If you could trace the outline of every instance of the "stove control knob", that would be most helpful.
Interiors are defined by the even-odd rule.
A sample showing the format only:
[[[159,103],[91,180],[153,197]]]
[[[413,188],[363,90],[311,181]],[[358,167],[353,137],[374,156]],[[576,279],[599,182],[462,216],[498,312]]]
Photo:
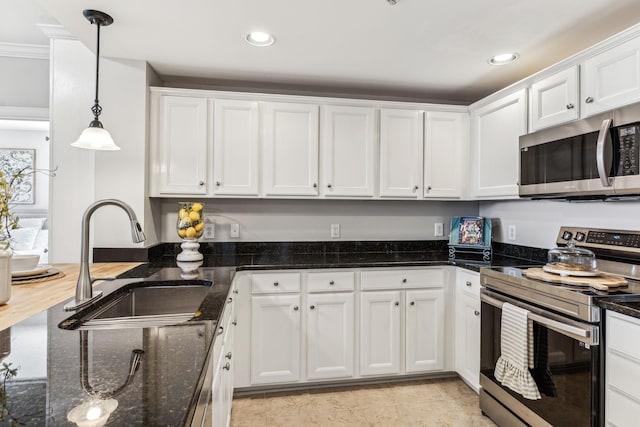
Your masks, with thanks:
[[[561,237],[563,240],[567,241],[571,240],[571,239],[573,235],[570,231],[564,231]]]
[[[584,233],[580,232],[576,232],[575,238],[574,239],[579,242],[581,242],[585,240],[586,235]]]

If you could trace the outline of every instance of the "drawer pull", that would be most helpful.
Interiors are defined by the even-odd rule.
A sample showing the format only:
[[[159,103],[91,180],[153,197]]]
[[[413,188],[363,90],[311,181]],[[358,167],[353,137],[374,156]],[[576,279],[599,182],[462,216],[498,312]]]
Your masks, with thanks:
[[[415,304],[414,300],[413,302],[412,300],[410,303],[411,306],[414,306]]]
[[[295,306],[293,307],[294,311],[298,311],[299,309],[299,307],[297,306]]]
[[[471,287],[472,285],[473,284],[469,281],[466,281],[466,285],[467,287]]]
[[[231,360],[232,356],[232,354],[233,353],[229,352],[224,356],[228,359]]]
[[[276,287],[279,286],[279,282],[275,282],[272,284]]]
[[[335,284],[334,280],[331,280],[329,283],[329,285],[334,285]]]
[[[399,302],[396,301],[394,304],[395,306],[399,306]]]
[[[199,181],[198,185],[200,186],[204,186],[205,182],[204,184],[204,181]]]
[[[402,283],[407,283],[407,279],[405,278],[403,278],[402,281]]]
[[[310,308],[312,310],[316,309],[315,308],[315,305],[311,305]]]
[[[593,97],[587,97],[585,100],[586,103],[593,103],[594,101]]]
[[[231,366],[230,367],[230,363],[228,361],[223,367],[223,369],[229,371]]]
[[[475,316],[479,316],[480,314],[481,313],[477,310],[474,310],[474,314]]]
[[[570,103],[566,105],[567,110],[568,109],[572,109],[574,108],[574,104]]]

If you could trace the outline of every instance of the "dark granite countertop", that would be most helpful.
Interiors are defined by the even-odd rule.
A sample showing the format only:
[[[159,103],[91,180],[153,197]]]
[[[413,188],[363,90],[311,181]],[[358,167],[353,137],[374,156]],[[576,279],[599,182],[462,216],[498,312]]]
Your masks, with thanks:
[[[614,298],[610,299],[605,299],[598,301],[598,305],[603,308],[609,310],[613,311],[633,317],[640,319],[640,296],[635,296],[635,297],[622,300],[618,300]]]
[[[7,413],[1,425],[11,425],[11,419],[27,425],[74,426],[67,418],[71,410],[102,395],[103,400],[125,383],[133,350],[144,350],[142,362],[132,381],[113,397],[118,405],[107,421],[107,426],[149,426],[184,425],[192,417],[199,379],[207,360],[207,353],[212,344],[216,322],[221,313],[234,272],[240,270],[331,268],[404,267],[455,265],[475,271],[490,264],[474,261],[448,261],[447,252],[437,248],[431,250],[395,252],[288,253],[281,251],[266,251],[262,253],[233,253],[207,254],[195,278],[213,281],[210,294],[201,308],[203,314],[200,318],[179,325],[162,327],[81,331],[59,329],[58,324],[71,315],[62,309],[62,303],[0,332],[0,356],[5,355],[3,361],[16,371],[14,377],[4,381],[8,396],[0,404]],[[107,295],[123,285],[139,278],[146,280],[178,280],[184,277],[176,266],[174,257],[165,256],[154,259],[119,276],[118,280],[97,285]],[[527,265],[528,261],[518,258],[495,256],[491,265]]]

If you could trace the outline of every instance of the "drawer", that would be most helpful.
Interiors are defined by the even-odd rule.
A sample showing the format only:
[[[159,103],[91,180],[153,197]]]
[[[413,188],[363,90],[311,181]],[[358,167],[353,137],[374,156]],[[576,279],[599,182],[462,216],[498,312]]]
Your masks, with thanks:
[[[405,270],[399,270],[365,271],[361,272],[361,288],[364,290],[379,289],[400,289],[423,288],[439,288],[445,286],[445,270],[441,268],[435,269]]]
[[[456,289],[458,292],[462,292],[471,294],[475,296],[480,296],[480,280],[479,273],[475,273],[462,270],[459,267],[456,271]]]
[[[640,387],[637,386],[640,384],[640,361],[636,361],[627,358],[610,350],[607,353],[607,369],[606,373],[607,383],[607,387],[612,386],[622,391],[640,403]]]
[[[300,292],[300,275],[299,271],[294,273],[276,273],[254,274],[252,276],[252,293],[271,293],[294,292]]]
[[[640,361],[640,321],[625,315],[620,315],[614,312],[607,312],[607,347],[616,350]]]
[[[307,278],[307,288],[308,292],[325,292],[348,291],[354,291],[354,272],[315,272],[313,273],[308,273]]]

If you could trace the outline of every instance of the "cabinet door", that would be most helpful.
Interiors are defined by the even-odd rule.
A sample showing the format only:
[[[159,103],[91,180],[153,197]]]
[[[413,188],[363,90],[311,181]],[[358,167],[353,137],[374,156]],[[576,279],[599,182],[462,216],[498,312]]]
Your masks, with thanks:
[[[635,102],[640,100],[640,38],[635,38],[585,61],[582,66],[582,72],[583,76],[581,90],[583,116],[588,116]]]
[[[172,96],[159,96],[157,109],[156,140],[151,143],[155,145],[155,158],[152,167],[152,187],[158,195],[182,194],[189,195],[203,195],[207,193],[206,179],[207,175],[208,117],[208,102],[207,98]]]
[[[354,293],[348,293],[322,294],[310,294],[307,299],[307,379],[349,378],[353,376],[354,352]]]
[[[420,187],[422,182],[423,132],[423,112],[418,110],[381,109],[380,117],[380,197],[416,198],[420,197]]]
[[[400,304],[400,291],[378,291],[374,292],[361,292],[360,339],[360,374],[364,376],[369,375],[400,374],[400,345],[401,341],[400,332],[401,309]]]
[[[318,106],[306,104],[264,102],[263,107],[263,127],[264,131],[263,146],[263,191],[266,196],[314,196],[318,194]]]
[[[464,293],[456,293],[455,338],[455,370],[465,381],[477,391],[479,390],[480,348],[480,334],[481,330],[480,317],[480,304],[479,297],[474,297]]]
[[[213,426],[226,426],[228,417],[226,405],[225,386],[225,377],[228,376],[226,372],[222,367],[220,363],[215,363],[215,367],[216,371],[214,373],[212,395],[212,406],[211,408],[212,412]]]
[[[578,65],[562,71],[533,84],[530,91],[531,101],[530,123],[532,132],[538,130],[570,121],[579,118],[578,80],[579,78]]]
[[[473,173],[472,182],[473,196],[480,198],[495,198],[516,197],[518,193],[519,167],[519,136],[527,132],[526,90],[524,89],[491,103],[472,112],[472,158]]]
[[[225,100],[215,100],[214,109],[213,152],[213,161],[214,195],[234,195],[259,196],[258,182],[259,114],[259,103],[251,101]]]
[[[433,112],[426,112],[425,117],[424,179],[424,198],[460,198],[463,194],[463,183],[467,181],[467,167],[468,117],[467,113]]]
[[[262,384],[299,381],[300,376],[300,295],[252,296],[251,341],[251,378],[252,384]]]
[[[322,108],[322,129],[321,133],[322,143],[322,194],[328,197],[352,196],[357,197],[374,197],[374,185],[376,150],[376,132],[375,109],[371,108],[327,106]]]
[[[444,369],[444,356],[445,298],[443,289],[433,289],[429,290],[419,290],[407,291],[405,295],[405,350],[405,372],[409,373],[439,370]]]

